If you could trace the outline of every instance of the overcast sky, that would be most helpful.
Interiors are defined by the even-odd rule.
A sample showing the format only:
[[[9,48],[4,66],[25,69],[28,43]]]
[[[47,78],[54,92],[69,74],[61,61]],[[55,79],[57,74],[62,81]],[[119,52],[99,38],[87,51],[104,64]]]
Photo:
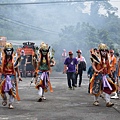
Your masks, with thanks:
[[[118,14],[120,17],[120,0],[110,0],[114,2],[109,2],[113,4],[112,5],[118,8]]]

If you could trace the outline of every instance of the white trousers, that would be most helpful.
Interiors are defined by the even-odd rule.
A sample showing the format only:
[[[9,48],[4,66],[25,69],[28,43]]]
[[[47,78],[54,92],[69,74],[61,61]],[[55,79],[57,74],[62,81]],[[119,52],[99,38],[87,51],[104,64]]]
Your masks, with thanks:
[[[39,87],[38,94],[41,98],[42,97],[44,93],[44,91],[42,87]]]

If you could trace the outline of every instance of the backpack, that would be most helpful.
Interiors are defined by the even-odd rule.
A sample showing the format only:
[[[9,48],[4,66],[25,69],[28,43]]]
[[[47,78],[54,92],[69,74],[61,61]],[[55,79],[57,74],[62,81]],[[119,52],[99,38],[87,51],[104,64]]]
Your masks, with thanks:
[[[78,65],[78,69],[85,71],[86,71],[86,65],[85,61],[80,61],[80,64]]]

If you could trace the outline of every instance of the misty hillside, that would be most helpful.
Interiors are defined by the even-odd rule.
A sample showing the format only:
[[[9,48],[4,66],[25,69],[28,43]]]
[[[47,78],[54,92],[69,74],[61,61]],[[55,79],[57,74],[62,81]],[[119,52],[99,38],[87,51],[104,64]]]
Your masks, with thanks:
[[[31,40],[35,40],[55,41],[59,39],[59,37],[58,35],[61,30],[64,26],[75,25],[77,24],[75,23],[82,21],[84,18],[82,15],[80,10],[76,9],[76,5],[66,4],[47,4],[43,5],[39,4],[36,5],[32,4],[33,5],[30,4],[26,5],[6,5],[0,6],[0,25],[1,35],[3,36],[7,36],[8,39],[19,40],[29,39]],[[22,0],[14,0],[12,3],[20,2]],[[11,3],[11,1],[12,0],[6,0],[5,3]],[[80,5],[82,4],[77,4]],[[25,0],[27,1],[29,0]]]
[[[90,22],[89,15],[85,13],[83,13],[83,11],[86,7],[83,2],[75,3],[49,4],[29,4],[23,5],[25,4],[19,5],[9,5],[9,3],[19,3],[23,2],[22,0],[11,0],[13,1],[9,0],[1,0],[0,4],[1,3],[8,3],[8,5],[1,5],[0,8],[0,25],[1,35],[6,37],[11,40],[37,40],[54,41],[52,42],[59,40],[59,34],[64,26],[75,25],[79,22]],[[24,3],[29,2],[43,2],[44,0],[25,0],[24,1]],[[49,1],[51,0],[46,0],[44,1]],[[57,1],[59,1],[59,0],[55,0]],[[89,5],[89,4],[90,3],[86,4]]]

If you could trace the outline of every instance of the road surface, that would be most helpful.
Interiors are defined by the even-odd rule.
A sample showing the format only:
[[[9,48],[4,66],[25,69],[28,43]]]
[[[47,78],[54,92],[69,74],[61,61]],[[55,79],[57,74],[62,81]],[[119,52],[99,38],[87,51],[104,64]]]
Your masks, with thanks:
[[[54,91],[53,93],[47,92],[45,95],[47,99],[41,102],[37,102],[38,98],[37,90],[35,88],[34,84],[30,85],[31,77],[23,78],[23,81],[19,83],[19,93],[21,100],[22,101],[16,101],[15,99],[14,105],[15,109],[8,109],[8,106],[3,107],[2,104],[0,105],[0,120],[120,120],[120,100],[112,100],[115,104],[113,107],[109,108],[105,106],[105,102],[101,97],[100,100],[100,106],[93,106],[93,96],[88,94],[87,92],[88,88],[88,79],[85,73],[84,75],[82,85],[83,86],[75,88],[75,90],[69,90],[67,86],[66,74],[59,73],[53,72],[50,76],[51,83]],[[2,103],[2,99],[0,97],[0,102]]]

